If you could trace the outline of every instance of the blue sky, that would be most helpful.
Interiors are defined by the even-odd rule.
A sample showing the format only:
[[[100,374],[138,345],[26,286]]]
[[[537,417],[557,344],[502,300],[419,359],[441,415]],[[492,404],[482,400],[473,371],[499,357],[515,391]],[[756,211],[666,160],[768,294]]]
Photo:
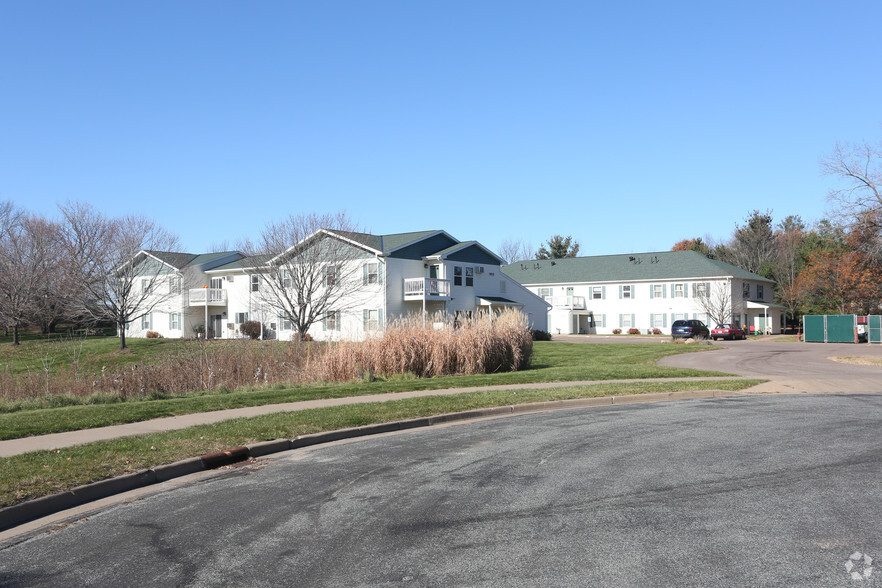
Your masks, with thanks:
[[[558,2],[478,1],[176,2],[2,0],[0,27],[0,198],[51,217],[64,200],[88,202],[110,215],[142,212],[181,236],[185,250],[197,252],[259,232],[267,222],[293,213],[345,211],[364,228],[378,234],[442,228],[461,240],[475,239],[494,250],[506,239],[520,239],[536,247],[553,234],[573,235],[585,255],[667,250],[679,239],[700,236],[724,241],[751,210],[772,210],[776,220],[795,213],[812,222],[824,217],[831,180],[820,175],[818,162],[839,141],[877,140],[882,133],[879,27],[882,2]]]

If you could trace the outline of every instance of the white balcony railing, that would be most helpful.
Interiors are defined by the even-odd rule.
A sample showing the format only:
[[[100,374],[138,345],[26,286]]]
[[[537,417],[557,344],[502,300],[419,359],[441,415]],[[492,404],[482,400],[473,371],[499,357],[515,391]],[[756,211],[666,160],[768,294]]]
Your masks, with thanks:
[[[227,301],[227,294],[226,290],[217,288],[199,288],[199,289],[189,289],[189,306],[202,306],[206,305],[206,297],[208,306],[217,305],[226,305]]]
[[[431,300],[441,300],[450,298],[450,281],[434,278],[412,278],[404,280],[404,296],[405,300],[420,300],[424,299]]]
[[[554,307],[552,308],[578,310],[584,310],[587,308],[586,303],[586,298],[583,296],[546,296],[543,298]]]

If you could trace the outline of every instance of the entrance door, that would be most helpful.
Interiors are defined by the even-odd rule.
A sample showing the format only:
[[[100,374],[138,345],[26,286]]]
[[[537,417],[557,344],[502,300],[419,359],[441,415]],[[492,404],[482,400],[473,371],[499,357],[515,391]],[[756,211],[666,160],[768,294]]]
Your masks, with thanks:
[[[222,322],[223,316],[219,314],[215,315],[211,315],[211,326],[213,334],[212,337],[215,338],[222,338],[223,332],[223,324]]]

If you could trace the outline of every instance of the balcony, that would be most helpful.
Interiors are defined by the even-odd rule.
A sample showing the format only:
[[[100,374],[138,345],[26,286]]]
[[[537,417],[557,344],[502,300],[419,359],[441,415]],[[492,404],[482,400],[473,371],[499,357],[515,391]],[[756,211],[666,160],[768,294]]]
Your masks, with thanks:
[[[551,304],[553,308],[557,309],[578,310],[587,310],[586,299],[584,296],[544,296],[545,301]]]
[[[404,280],[404,300],[450,300],[450,281],[434,278],[413,278]]]
[[[206,296],[208,306],[225,306],[227,303],[227,294],[226,290],[217,288],[200,288],[198,289],[189,289],[189,306],[206,306]]]

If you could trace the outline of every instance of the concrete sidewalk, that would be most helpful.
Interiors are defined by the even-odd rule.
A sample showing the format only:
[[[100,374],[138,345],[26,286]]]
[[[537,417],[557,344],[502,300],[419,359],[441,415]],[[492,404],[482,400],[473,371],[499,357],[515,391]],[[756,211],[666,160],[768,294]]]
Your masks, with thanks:
[[[8,457],[33,451],[57,449],[86,443],[123,437],[177,430],[197,425],[214,423],[230,419],[325,407],[405,399],[418,397],[448,395],[483,391],[544,389],[622,383],[633,383],[650,381],[661,382],[719,381],[734,379],[730,377],[694,377],[690,378],[661,378],[649,380],[639,379],[575,381],[504,385],[415,391],[305,401],[230,409],[162,418],[126,424],[0,441],[0,457]]]

